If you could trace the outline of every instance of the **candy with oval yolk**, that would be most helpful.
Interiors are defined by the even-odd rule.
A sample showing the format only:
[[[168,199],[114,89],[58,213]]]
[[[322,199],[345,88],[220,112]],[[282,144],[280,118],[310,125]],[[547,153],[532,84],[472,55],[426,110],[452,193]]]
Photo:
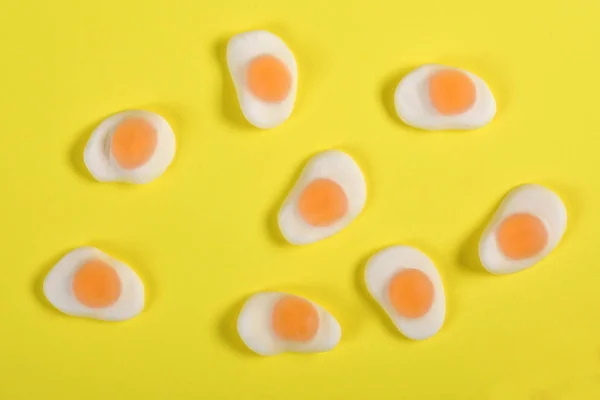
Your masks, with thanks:
[[[317,309],[311,303],[304,299],[293,296],[285,296],[278,300],[273,309],[272,317],[273,329],[275,333],[279,338],[290,341],[305,342],[312,340],[318,331],[319,325],[319,317]]]
[[[128,169],[135,169],[147,163],[152,156],[157,146],[157,134],[155,129],[147,120],[139,118],[128,118],[121,122],[116,128],[110,140],[112,154],[117,163],[123,168]]]
[[[426,274],[420,270],[407,268],[400,271],[391,279],[388,289],[388,295],[391,304],[398,314],[408,318],[419,318],[426,314],[433,304],[434,292],[433,284]]]
[[[107,263],[98,259],[93,259],[83,265],[75,272],[72,283],[73,293],[76,299],[85,306],[92,308],[104,308],[112,305],[118,300],[121,294],[121,281],[116,271]]]
[[[520,213],[510,215],[499,224],[497,235],[497,239],[500,250],[509,258],[515,260],[527,259],[538,254],[546,247],[548,240],[548,233],[541,219],[529,213]]]
[[[292,87],[292,77],[290,72],[285,63],[278,58],[271,55],[261,55],[250,61],[247,70],[247,80],[248,88],[254,96],[263,101],[269,103],[277,103],[286,99]]]
[[[454,115],[461,114],[469,110],[475,104],[476,98],[476,88],[472,79],[464,73],[458,70],[452,69],[444,69],[432,74],[429,80],[429,96],[433,106],[440,114],[447,115]]]
[[[300,195],[298,202],[298,211],[303,220],[313,226],[329,226],[338,221],[348,212],[348,200],[341,186],[333,180],[327,179],[316,179],[308,184]]]

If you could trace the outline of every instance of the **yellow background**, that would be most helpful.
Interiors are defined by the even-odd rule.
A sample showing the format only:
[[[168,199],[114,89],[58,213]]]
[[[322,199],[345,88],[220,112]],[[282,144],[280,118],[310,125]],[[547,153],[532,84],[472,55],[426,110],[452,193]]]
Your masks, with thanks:
[[[589,0],[553,1],[430,0],[426,1],[353,0],[337,1],[62,0],[58,1],[4,1],[0,7],[0,169],[2,221],[0,225],[0,400],[59,398],[64,400],[179,399],[600,399],[600,186],[599,173],[600,3]],[[328,148],[341,148],[356,157],[368,180],[369,194],[365,211],[348,229],[325,241],[302,248],[284,244],[278,233],[274,215],[309,156]],[[539,182],[556,190],[567,204],[570,221],[564,240],[552,255],[530,271],[504,277],[486,275],[476,264],[476,241],[483,224],[508,190],[524,182]],[[50,267],[70,249],[92,244],[132,265],[147,284],[147,309],[133,321],[111,324],[62,316],[44,300],[40,284]],[[366,292],[361,278],[366,259],[383,246],[401,243],[416,245],[433,257],[445,281],[448,301],[447,323],[439,334],[426,342],[411,342],[400,336]],[[498,115],[491,125],[477,131],[428,133],[405,127],[393,113],[393,91],[399,79],[411,69],[428,62],[448,63],[475,72],[488,82],[498,100]],[[132,108],[143,108],[162,113],[174,127],[179,145],[175,162],[161,179],[145,186],[94,183],[81,161],[83,148],[92,128],[111,113]],[[227,40],[234,34],[261,27],[283,37],[297,57],[300,74],[299,93],[293,117],[281,127],[265,132],[252,128],[241,115],[223,57]],[[331,353],[260,358],[245,350],[233,328],[240,305],[249,294],[266,289],[288,290],[308,296],[328,308],[344,326],[342,343]]]

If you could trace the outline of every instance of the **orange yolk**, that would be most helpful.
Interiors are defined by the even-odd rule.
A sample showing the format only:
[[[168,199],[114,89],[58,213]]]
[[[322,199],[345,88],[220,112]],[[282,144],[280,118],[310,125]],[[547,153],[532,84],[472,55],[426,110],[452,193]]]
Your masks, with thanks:
[[[131,118],[123,121],[116,128],[111,138],[111,151],[114,158],[121,167],[127,169],[135,169],[147,163],[154,153],[157,145],[157,134],[155,129],[149,122],[142,118]]]
[[[115,270],[105,262],[98,260],[86,262],[75,274],[72,284],[73,293],[79,302],[85,306],[92,308],[102,308],[107,307],[115,303],[119,298],[121,294],[121,282],[119,277]]]
[[[287,296],[280,299],[275,305],[272,314],[272,326],[274,331],[279,338],[290,341],[305,342],[310,341],[317,333],[319,326],[319,316],[317,310],[309,301],[293,296]]]
[[[343,190],[340,185],[333,181],[328,179],[317,179],[308,184],[300,196],[298,202],[298,209],[302,218],[310,225],[323,227],[328,226],[336,222],[346,214],[348,209],[348,200]]]
[[[476,98],[476,88],[471,78],[461,71],[449,69],[440,71],[432,75],[429,80],[429,96],[432,103],[435,108],[440,114],[447,115],[454,115],[462,113],[468,110],[474,105]]]
[[[404,269],[392,278],[388,288],[388,296],[391,304],[398,314],[407,318],[417,318],[421,317],[427,313],[433,304],[434,294],[434,288],[432,283],[426,274],[419,270],[415,269]]]
[[[534,256],[538,254],[546,247],[548,240],[548,233],[544,224],[539,218],[531,214],[525,213],[509,215],[498,227],[496,235],[498,244],[500,249],[505,256],[511,259],[516,260],[526,259]]]
[[[265,102],[274,103],[283,101],[287,97],[292,85],[292,77],[286,65],[279,59],[270,55],[263,55],[255,58],[250,62],[247,68],[247,84],[249,89],[255,97]]]

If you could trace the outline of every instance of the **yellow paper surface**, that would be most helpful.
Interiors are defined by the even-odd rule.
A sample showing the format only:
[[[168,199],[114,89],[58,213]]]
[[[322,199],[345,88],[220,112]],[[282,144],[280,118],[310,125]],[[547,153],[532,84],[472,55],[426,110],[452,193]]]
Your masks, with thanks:
[[[412,1],[356,0],[336,1],[59,0],[55,1],[6,1],[0,4],[0,139],[1,224],[0,231],[0,400],[44,399],[83,400],[179,399],[478,399],[596,399],[600,397],[600,220],[599,1],[445,0]],[[286,245],[277,232],[276,210],[309,157],[330,147],[348,151],[362,167],[369,185],[367,208],[351,226],[330,239],[303,248]],[[477,268],[476,243],[483,224],[509,189],[529,181],[550,186],[566,201],[570,222],[563,241],[553,254],[530,271],[495,278]],[[82,245],[94,245],[133,266],[147,285],[147,309],[133,321],[111,324],[63,316],[46,303],[40,288],[45,274],[65,252]],[[375,251],[392,244],[413,244],[432,256],[446,285],[448,313],[444,329],[431,340],[415,343],[403,338],[367,294],[362,279],[365,262]],[[498,113],[493,123],[478,131],[427,133],[401,124],[393,111],[393,92],[401,77],[420,64],[433,62],[450,64],[474,72],[487,81],[497,99]],[[140,107],[164,114],[176,131],[178,150],[175,161],[162,178],[145,186],[96,183],[87,172],[82,161],[83,147],[94,126],[111,113]],[[285,40],[297,58],[300,73],[297,105],[289,122],[268,132],[254,129],[242,118],[225,63],[225,46],[231,35],[253,29],[268,29]],[[259,290],[284,290],[307,296],[330,310],[344,327],[341,345],[330,353],[262,358],[247,352],[237,337],[234,320],[244,299]]]

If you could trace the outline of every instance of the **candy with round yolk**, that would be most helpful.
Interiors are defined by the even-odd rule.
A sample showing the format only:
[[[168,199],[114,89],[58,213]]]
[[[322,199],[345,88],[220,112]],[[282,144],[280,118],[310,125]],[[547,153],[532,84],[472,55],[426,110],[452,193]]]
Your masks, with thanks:
[[[150,182],[161,176],[172,162],[175,154],[176,144],[174,134],[168,122],[158,114],[142,110],[133,110],[119,113],[104,120],[93,132],[84,151],[84,161],[87,168],[95,179],[102,182],[116,181],[141,184]]]
[[[289,118],[294,108],[298,83],[298,71],[295,57],[286,44],[278,36],[266,31],[252,31],[239,34],[231,38],[227,46],[227,65],[233,81],[242,113],[251,124],[262,129],[270,129],[278,126]]]
[[[392,246],[380,251],[370,258],[365,269],[365,283],[370,294],[383,309],[400,332],[410,339],[419,340],[426,339],[436,334],[442,327],[445,319],[446,305],[443,283],[436,267],[427,255],[412,247],[406,246]]]
[[[239,336],[248,348],[258,354],[268,356],[285,352],[312,353],[329,351],[337,345],[341,336],[341,329],[339,324],[329,312],[314,302],[300,296],[279,292],[261,292],[253,295],[245,303],[238,317],[237,327]]]
[[[44,293],[49,302],[59,310],[68,315],[110,321],[121,321],[133,318],[139,314],[144,308],[144,286],[138,275],[127,265],[120,261],[93,247],[81,247],[70,252],[66,255],[53,267],[44,280]]]
[[[559,243],[566,229],[567,219],[567,213],[564,204],[558,195],[549,189],[540,185],[528,184],[513,189],[504,199],[485,229],[479,244],[479,257],[484,268],[490,272],[497,274],[505,274],[520,271],[536,264],[546,257]]]
[[[318,154],[311,158],[304,168],[301,175],[283,203],[278,216],[278,223],[282,234],[287,241],[296,245],[313,243],[333,235],[347,226],[361,213],[366,201],[366,181],[358,164],[348,154],[335,150],[330,150]]]
[[[466,130],[479,128],[489,123],[496,114],[496,104],[493,94],[484,80],[472,73],[458,68],[434,64],[428,64],[414,70],[405,76],[397,86],[394,99],[397,114],[407,125],[426,130]]]

